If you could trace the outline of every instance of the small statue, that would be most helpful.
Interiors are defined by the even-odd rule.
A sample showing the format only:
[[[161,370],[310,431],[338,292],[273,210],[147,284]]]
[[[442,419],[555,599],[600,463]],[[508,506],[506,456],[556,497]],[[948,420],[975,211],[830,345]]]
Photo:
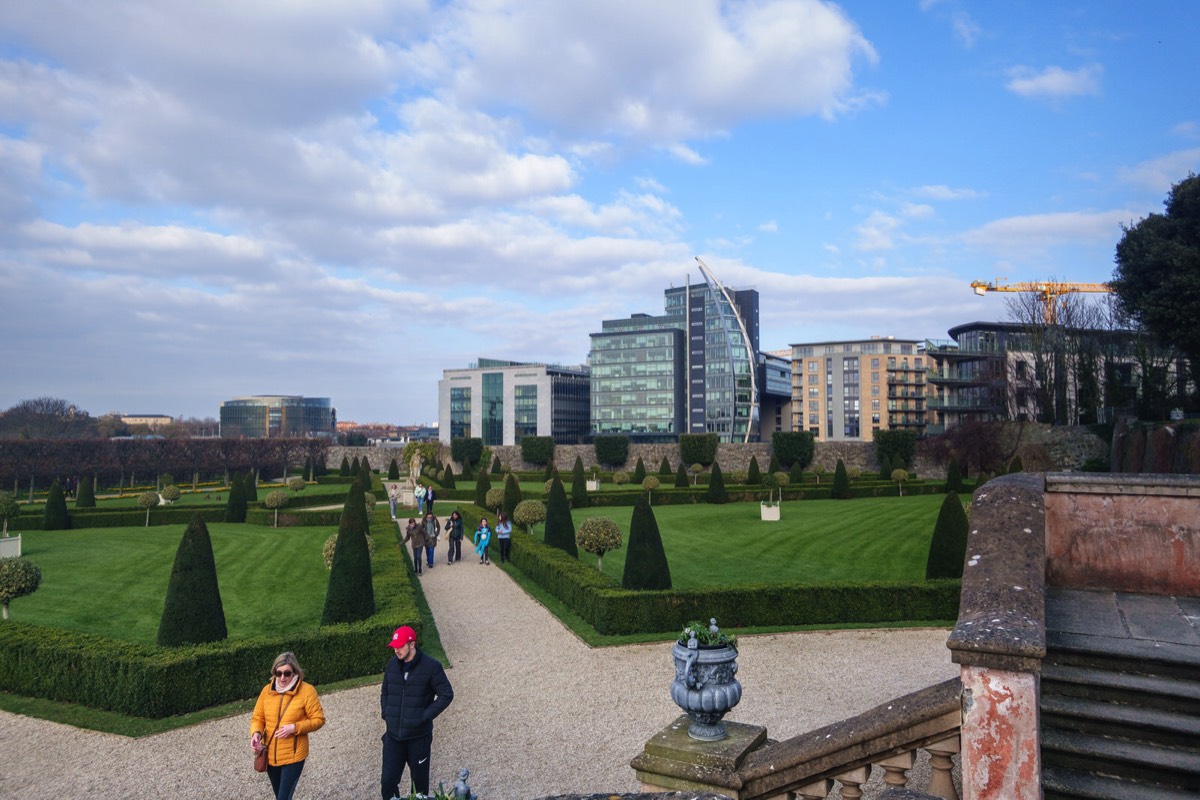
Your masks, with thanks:
[[[719,629],[715,618],[710,618],[709,633],[715,636],[719,633]]]
[[[477,795],[473,794],[467,782],[469,775],[469,771],[466,767],[460,770],[458,779],[454,784],[450,795],[457,800],[477,800]]]

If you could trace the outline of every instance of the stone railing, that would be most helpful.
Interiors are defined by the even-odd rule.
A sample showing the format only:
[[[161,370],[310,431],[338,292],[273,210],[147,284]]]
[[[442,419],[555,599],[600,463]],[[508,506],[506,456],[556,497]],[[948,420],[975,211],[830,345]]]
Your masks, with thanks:
[[[838,783],[842,799],[859,798],[874,765],[882,768],[885,787],[905,787],[919,749],[930,753],[929,796],[951,800],[959,798],[952,777],[952,756],[959,751],[960,683],[953,679],[896,699],[854,717],[783,741],[771,743],[762,727],[729,723],[729,739],[717,745],[695,742],[678,733],[687,726],[677,722],[652,739],[631,764],[646,791],[712,791],[740,800],[761,800],[783,796],[808,799],[826,798]]]

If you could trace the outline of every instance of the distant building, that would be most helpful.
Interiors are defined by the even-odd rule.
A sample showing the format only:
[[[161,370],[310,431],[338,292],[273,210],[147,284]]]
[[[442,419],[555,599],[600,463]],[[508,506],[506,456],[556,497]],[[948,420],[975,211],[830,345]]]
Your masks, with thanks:
[[[926,424],[925,391],[927,360],[917,340],[900,340],[889,337],[874,337],[864,340],[832,341],[791,345],[792,361],[792,424],[794,430],[806,430],[822,441],[871,441],[875,430],[907,429],[924,436]]]
[[[119,417],[122,423],[129,426],[144,426],[150,430],[155,430],[159,428],[174,424],[178,421],[169,415],[153,414],[132,414],[126,415],[122,414]]]
[[[266,396],[239,397],[222,403],[220,409],[220,431],[222,438],[302,438],[334,437],[337,425],[336,412],[329,398],[308,398],[300,396]]]
[[[763,432],[759,422],[764,409],[769,409],[772,430],[791,396],[783,362],[759,352],[759,297],[756,289],[728,290],[701,264],[704,282],[664,290],[664,315],[635,314],[627,319],[601,321],[601,331],[591,334],[591,434],[622,434],[637,442],[676,441],[680,433],[716,433],[723,442],[757,441]]]
[[[445,444],[456,438],[479,437],[485,446],[519,444],[523,436],[551,436],[558,444],[579,444],[588,441],[589,423],[589,370],[587,366],[560,366],[483,358],[467,369],[446,369],[438,386],[439,421],[436,435]]]

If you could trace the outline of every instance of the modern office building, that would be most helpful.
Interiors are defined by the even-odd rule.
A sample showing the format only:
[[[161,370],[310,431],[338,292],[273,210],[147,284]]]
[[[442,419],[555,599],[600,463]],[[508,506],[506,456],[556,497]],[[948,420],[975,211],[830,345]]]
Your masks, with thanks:
[[[715,433],[725,442],[757,441],[761,435],[760,420],[768,373],[772,389],[778,391],[778,364],[773,362],[775,372],[768,368],[768,359],[759,352],[759,297],[755,289],[727,290],[702,263],[700,267],[704,282],[665,289],[663,316],[636,314],[627,319],[602,321],[601,331],[591,334],[591,429],[593,434],[623,434],[638,442],[675,441],[680,433]],[[789,392],[771,402],[787,402]]]
[[[336,432],[336,412],[329,398],[308,398],[300,396],[266,395],[239,397],[222,403],[220,409],[220,435],[224,438],[302,438],[333,437]]]
[[[551,436],[558,444],[582,444],[589,439],[589,370],[587,366],[561,366],[481,358],[477,363],[465,369],[446,369],[438,385],[439,439],[446,444],[457,438],[480,437],[485,446],[518,444],[524,436]]]
[[[865,340],[833,341],[791,345],[792,363],[792,426],[794,430],[807,430],[821,441],[871,441],[875,430],[908,429],[920,436],[925,433],[925,376],[927,360],[917,340],[899,340],[892,337],[874,337]]]
[[[121,422],[129,426],[143,426],[151,431],[172,425],[176,423],[176,419],[168,415],[156,414],[122,414],[120,417]]]

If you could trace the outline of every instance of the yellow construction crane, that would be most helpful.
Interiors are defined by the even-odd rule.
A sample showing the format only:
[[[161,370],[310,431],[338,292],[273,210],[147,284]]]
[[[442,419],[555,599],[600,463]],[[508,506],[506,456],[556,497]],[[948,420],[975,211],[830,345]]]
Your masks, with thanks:
[[[976,295],[982,296],[989,292],[1012,292],[1033,293],[1038,295],[1043,307],[1044,318],[1047,325],[1056,324],[1061,298],[1070,293],[1111,293],[1112,289],[1108,283],[1079,283],[1050,281],[1005,283],[1002,278],[990,283],[976,280],[970,284]]]

